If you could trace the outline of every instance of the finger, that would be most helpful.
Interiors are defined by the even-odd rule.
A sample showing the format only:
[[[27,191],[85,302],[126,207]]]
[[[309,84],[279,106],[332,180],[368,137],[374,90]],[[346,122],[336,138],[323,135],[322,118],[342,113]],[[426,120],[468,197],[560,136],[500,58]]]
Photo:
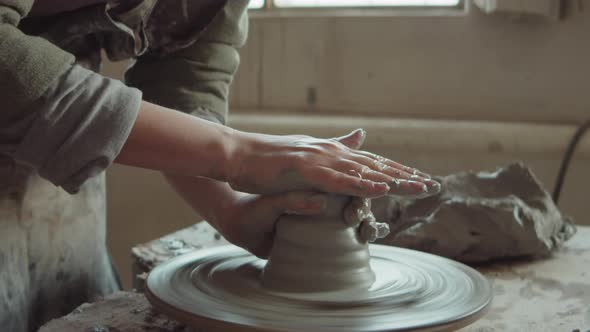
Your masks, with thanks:
[[[368,242],[373,242],[378,239],[386,237],[390,232],[389,225],[385,223],[380,223],[376,222],[374,218],[366,218],[362,223],[360,227],[360,236],[363,241]]]
[[[267,259],[271,252],[274,240],[274,234],[266,233],[265,234],[261,234],[261,238],[257,241],[255,246],[251,247],[244,248],[259,258],[263,259]]]
[[[422,182],[410,180],[400,180],[394,179],[392,183],[391,188],[388,194],[398,196],[403,196],[407,198],[421,196],[427,194],[429,190],[428,186]]]
[[[393,183],[392,187],[402,187],[396,192],[402,195],[419,194],[428,196],[440,192],[441,188],[440,183],[431,179],[430,177],[426,178],[417,174],[411,174],[403,170],[386,165],[378,159],[374,159],[358,153],[352,155],[351,158],[361,164],[366,165],[379,172],[382,172],[390,176],[395,179],[402,179],[412,181],[412,182],[406,182],[402,181],[398,183]],[[419,192],[420,185],[413,183],[413,182],[420,182],[425,184],[428,189],[424,192]],[[413,186],[415,190],[411,190]]]
[[[406,180],[400,180],[397,185],[394,184],[388,194],[394,196],[402,196],[405,198],[423,198],[435,195],[441,192],[442,188],[441,184],[433,180],[426,180],[426,183],[419,182],[415,183],[414,181]]]
[[[390,183],[392,181],[392,177],[382,172],[373,170],[373,169],[366,165],[364,165],[355,161],[345,159],[341,159],[334,165],[333,169],[347,174],[376,182]]]
[[[418,181],[425,179],[418,176],[419,175],[414,175],[398,168],[395,168],[384,163],[377,159],[368,157],[360,153],[356,152],[351,154],[350,159],[360,164],[367,166],[376,171],[384,173],[392,177],[399,179],[410,179]]]
[[[407,180],[398,180],[399,184],[394,184],[388,194],[395,196],[402,196],[405,198],[423,198],[437,194],[441,191],[441,185],[437,182],[433,180],[425,180],[429,184]]]
[[[328,168],[326,167],[320,166],[312,169],[309,173],[308,178],[310,182],[316,184],[316,189],[320,191],[346,195],[362,197],[379,197],[387,194],[390,188],[388,184],[376,182],[364,179]]]
[[[355,197],[351,201],[344,209],[344,221],[349,225],[355,227],[359,225],[361,221],[368,218],[372,216],[371,207],[371,200],[367,198]]]
[[[347,135],[335,138],[333,139],[352,149],[359,149],[363,144],[365,140],[366,136],[366,132],[363,128],[359,128]]]
[[[361,154],[353,154],[350,158],[373,169],[378,172],[382,172],[395,179],[414,181],[412,182],[395,182],[390,186],[393,188],[399,187],[396,193],[401,195],[420,194],[424,194],[421,190],[421,185],[413,183],[413,182],[418,182],[424,183],[427,187],[426,193],[438,193],[440,190],[440,184],[437,182],[429,178],[425,178],[416,174],[411,174],[405,171],[387,165],[381,162],[380,160],[371,158]]]
[[[287,214],[306,215],[313,215],[321,213],[326,209],[327,201],[326,194],[322,194],[311,192],[289,192],[287,193],[277,194],[270,197],[275,215]]]
[[[440,190],[440,184],[433,180],[423,178],[416,175],[411,175],[405,172],[382,164],[378,166],[372,159],[362,156],[357,160],[371,164],[380,170],[372,170],[369,166],[349,160],[342,160],[338,162],[336,169],[358,177],[376,182],[384,182],[389,184],[391,189],[389,193],[400,196],[415,197],[438,193]]]
[[[403,171],[412,175],[416,175],[426,179],[431,179],[431,176],[428,174],[420,171],[416,169],[396,162],[389,159],[373,153],[367,151],[363,151],[359,150],[360,151],[355,151],[355,153],[368,157],[381,163],[386,165]]]

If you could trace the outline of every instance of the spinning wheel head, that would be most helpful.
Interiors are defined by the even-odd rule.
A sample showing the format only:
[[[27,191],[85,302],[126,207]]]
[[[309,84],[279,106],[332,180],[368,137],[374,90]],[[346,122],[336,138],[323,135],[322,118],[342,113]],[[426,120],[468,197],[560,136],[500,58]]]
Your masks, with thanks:
[[[375,280],[375,275],[371,268],[368,244],[359,239],[358,227],[350,226],[343,222],[342,211],[349,199],[345,197],[332,195],[328,200],[327,214],[312,218],[305,216],[284,216],[277,222],[274,244],[270,256],[262,274],[262,283],[264,287],[274,291],[297,292],[313,292],[358,289],[368,290]]]
[[[440,257],[416,251],[380,245],[369,245],[359,239],[358,225],[354,227],[343,222],[343,207],[348,201],[347,197],[333,196],[329,198],[329,207],[325,215],[316,217],[286,216],[278,221],[275,243],[268,261],[260,260],[234,245],[198,251],[175,258],[155,268],[148,277],[146,294],[154,306],[175,318],[192,326],[214,331],[326,331],[330,332],[439,331],[446,328],[458,329],[472,322],[483,314],[491,301],[492,292],[489,282],[478,272],[462,264]]]

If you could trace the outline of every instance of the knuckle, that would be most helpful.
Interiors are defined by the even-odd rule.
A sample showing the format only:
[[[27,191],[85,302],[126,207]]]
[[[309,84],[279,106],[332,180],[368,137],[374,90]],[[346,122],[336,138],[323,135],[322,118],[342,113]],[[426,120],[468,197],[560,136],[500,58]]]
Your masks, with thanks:
[[[364,165],[362,166],[361,166],[359,171],[362,177],[362,175],[364,175],[368,174],[372,172],[372,170],[369,166],[365,165]]]
[[[381,161],[377,160],[373,160],[373,165],[375,169],[381,172],[385,171],[391,168]]]
[[[340,151],[344,149],[344,145],[337,141],[333,140],[325,140],[317,144],[324,148],[328,150],[335,151]]]
[[[292,157],[296,165],[301,165],[305,164],[308,160],[309,159],[309,155],[305,152],[301,151],[296,152],[292,153]]]
[[[322,153],[323,151],[322,147],[314,145],[306,144],[302,144],[304,145],[299,145],[297,148],[297,150],[303,153],[310,154],[315,154]]]

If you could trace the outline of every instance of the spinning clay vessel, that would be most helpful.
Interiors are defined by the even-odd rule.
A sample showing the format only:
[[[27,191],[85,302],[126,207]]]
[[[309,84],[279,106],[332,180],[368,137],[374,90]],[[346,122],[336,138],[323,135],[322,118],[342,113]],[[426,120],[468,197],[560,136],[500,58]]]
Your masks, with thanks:
[[[329,199],[327,212],[320,217],[284,216],[277,223],[275,242],[268,261],[262,260],[235,246],[227,246],[201,250],[180,256],[154,268],[147,279],[146,294],[151,303],[159,310],[193,327],[211,331],[429,331],[455,330],[471,323],[484,314],[491,301],[492,289],[487,279],[470,267],[448,259],[421,252],[387,246],[368,244],[358,229],[367,225],[352,225],[344,220],[344,207],[351,198],[333,195]]]

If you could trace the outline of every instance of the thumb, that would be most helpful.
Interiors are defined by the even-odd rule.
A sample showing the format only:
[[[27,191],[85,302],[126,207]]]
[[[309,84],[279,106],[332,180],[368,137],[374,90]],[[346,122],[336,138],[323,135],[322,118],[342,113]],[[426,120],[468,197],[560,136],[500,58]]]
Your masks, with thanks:
[[[374,218],[371,209],[371,200],[366,198],[355,197],[344,209],[344,219],[347,224],[355,227],[359,225],[362,221],[370,218]]]
[[[336,140],[348,147],[352,149],[360,149],[364,142],[366,137],[366,132],[364,129],[360,128],[351,132],[350,134],[336,138],[334,139]]]
[[[321,194],[313,192],[287,192],[289,193],[276,194],[271,198],[274,211],[277,215],[284,214],[309,215],[319,214],[324,211],[327,203],[326,198],[326,194]]]

